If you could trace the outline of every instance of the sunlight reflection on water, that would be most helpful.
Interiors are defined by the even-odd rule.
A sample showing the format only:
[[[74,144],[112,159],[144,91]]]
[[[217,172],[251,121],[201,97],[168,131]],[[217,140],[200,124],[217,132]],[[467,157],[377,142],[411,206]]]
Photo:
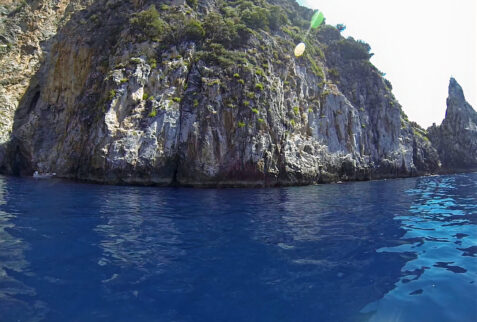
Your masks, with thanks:
[[[406,191],[415,198],[408,215],[396,215],[395,220],[399,221],[406,232],[402,239],[413,243],[392,247],[386,247],[376,250],[380,252],[410,253],[416,258],[408,262],[401,270],[402,276],[393,289],[380,300],[367,306],[362,312],[375,312],[370,321],[474,321],[477,316],[477,259],[474,252],[477,247],[476,224],[477,215],[476,182],[467,178],[467,183],[459,182],[459,187],[468,187],[467,193],[463,195],[462,191],[457,191],[456,180],[465,180],[465,175],[423,178],[417,181],[417,188]],[[468,295],[474,293],[474,297]]]

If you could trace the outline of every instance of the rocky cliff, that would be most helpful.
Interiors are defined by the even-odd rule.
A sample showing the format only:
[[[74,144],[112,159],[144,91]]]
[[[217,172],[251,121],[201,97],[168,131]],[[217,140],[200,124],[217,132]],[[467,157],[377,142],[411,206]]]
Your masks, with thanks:
[[[434,125],[428,129],[429,138],[434,146],[437,150],[442,164],[443,170],[449,172],[467,170],[477,170],[477,113],[465,99],[462,88],[453,77],[451,78],[449,86],[449,94],[447,100],[447,108],[445,118],[440,126]]]
[[[40,0],[30,1],[1,0],[0,5],[0,145],[6,145],[10,138],[13,126],[14,114],[33,77],[48,54],[51,47],[52,39],[74,13],[89,5],[90,0],[68,0],[44,1]],[[4,149],[0,149],[0,160],[2,160]]]
[[[312,11],[287,0],[251,1],[190,0],[186,1],[109,0],[65,1],[37,0],[8,14],[7,23],[25,16],[38,32],[29,51],[23,51],[18,41],[0,62],[5,67],[15,57],[19,71],[8,74],[21,76],[2,86],[0,109],[9,112],[2,116],[1,172],[28,175],[34,171],[55,172],[61,177],[109,183],[154,184],[173,184],[199,186],[281,185],[408,176],[437,172],[439,168],[439,157],[426,136],[426,132],[408,120],[391,91],[391,85],[369,61],[370,49],[367,43],[343,38],[335,27],[326,25],[308,35],[306,54],[298,59],[292,55],[295,44],[303,40]],[[50,14],[48,33],[41,33],[44,27],[35,17]],[[72,4],[77,5],[65,19],[65,13]],[[54,3],[64,9],[54,10]],[[28,65],[28,57],[35,57]]]

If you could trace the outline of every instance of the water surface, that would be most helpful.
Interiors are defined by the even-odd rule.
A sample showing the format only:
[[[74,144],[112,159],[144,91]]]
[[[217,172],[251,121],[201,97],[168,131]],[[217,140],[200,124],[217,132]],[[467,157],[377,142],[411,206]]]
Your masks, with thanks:
[[[40,180],[0,177],[0,321],[415,321],[477,321],[477,173],[458,175],[330,185],[268,189],[209,189],[122,187],[79,184],[56,180]]]

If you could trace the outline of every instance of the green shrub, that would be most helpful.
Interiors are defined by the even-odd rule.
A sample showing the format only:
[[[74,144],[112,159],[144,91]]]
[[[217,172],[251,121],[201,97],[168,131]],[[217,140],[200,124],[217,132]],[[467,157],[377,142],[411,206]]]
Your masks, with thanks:
[[[145,100],[147,100],[149,96],[147,93],[143,93],[142,99]]]
[[[323,99],[324,99],[333,92],[330,91],[330,90],[327,89],[323,91],[321,95]]]
[[[110,91],[108,96],[108,100],[110,101],[114,99],[116,95],[116,91],[113,89],[111,90]]]
[[[322,79],[324,79],[324,75],[323,71],[320,66],[316,63],[315,59],[307,52],[306,51],[305,56],[308,60],[310,64],[311,69],[314,75],[321,78]]]
[[[135,31],[136,31],[155,41],[158,41],[166,31],[166,23],[160,18],[159,14],[154,5],[151,5],[149,8],[133,15],[133,16],[129,21]]]
[[[149,66],[150,64],[151,69],[155,69],[157,66],[157,62],[155,58],[151,58],[148,60]]]
[[[213,43],[203,50],[197,52],[196,59],[198,60],[202,60],[210,64],[218,64],[223,68],[234,67],[240,64],[244,65],[248,63],[247,58],[247,54],[239,51],[228,50],[221,44]]]
[[[428,135],[426,131],[422,129],[418,128],[413,128],[413,132],[415,136],[417,136],[427,142],[429,141],[429,138],[426,136]],[[418,124],[416,123],[415,123],[416,125]],[[411,122],[413,123],[415,122]],[[410,124],[412,125],[414,124]]]
[[[226,6],[226,7],[221,8],[221,12],[223,13],[224,17],[229,18],[238,18],[239,16],[239,12],[234,8],[230,6]]]
[[[243,83],[245,83],[243,79],[239,79],[238,82],[243,85],[245,84]]]
[[[193,102],[193,107],[197,107],[199,105],[199,101],[196,99],[194,99]]]
[[[328,44],[334,41],[340,40],[341,39],[341,35],[338,29],[330,25],[322,25],[319,29],[317,34],[317,38],[320,42]]]
[[[252,92],[248,92],[246,96],[250,99],[254,99],[255,97],[255,93]]]
[[[287,34],[292,38],[294,42],[301,42],[302,40],[302,36],[300,32],[300,28],[299,28],[295,26],[283,26],[279,29],[282,31]]]
[[[181,102],[181,98],[179,97],[174,97],[171,99],[175,102],[180,103]]]
[[[259,83],[255,84],[255,89],[261,91],[265,88],[264,87],[263,84]]]
[[[209,83],[208,82],[208,86],[220,85],[221,83],[219,79],[215,79],[215,80]]]
[[[291,119],[293,120],[290,120],[290,125],[293,127],[297,126],[296,125],[296,124],[295,120]]]
[[[241,21],[247,26],[253,29],[254,28],[268,29],[269,23],[268,15],[268,11],[264,8],[259,7],[254,5],[253,7],[245,9],[241,14]]]
[[[120,81],[120,83],[125,83],[129,80],[126,78],[122,78]]]
[[[338,42],[337,41],[337,45],[342,57],[346,59],[362,59],[367,60],[374,55],[370,52],[371,48],[368,44],[362,41],[356,41],[351,37],[342,40]]]
[[[257,121],[260,123],[263,123],[264,121],[264,119],[260,118],[259,117]]]
[[[243,122],[239,121],[238,123],[238,127],[241,128],[245,127],[247,125]]]
[[[227,18],[224,19],[220,14],[215,12],[211,12],[205,17],[203,25],[206,33],[206,38],[210,40],[213,43],[218,43],[230,48],[234,45],[238,45],[245,42],[248,38],[248,31],[246,31],[247,27],[243,24],[239,22],[235,19]]]
[[[255,108],[252,108],[251,111],[256,114],[258,115],[259,114],[259,110]]]
[[[250,102],[248,101],[244,101],[243,104],[246,108],[247,107],[250,105]]]
[[[153,109],[149,114],[148,116],[150,117],[154,117],[157,116],[157,110],[155,109]]]
[[[280,26],[288,24],[288,20],[286,15],[283,10],[280,6],[272,6],[269,10],[268,15],[269,25],[270,29],[275,30],[279,30]]]
[[[261,76],[265,76],[265,74],[263,70],[264,69],[262,69],[259,67],[258,66],[255,70],[255,74]]]
[[[233,77],[238,78],[240,78],[240,75],[237,73],[236,72],[233,76]]]
[[[205,35],[205,31],[200,21],[194,19],[190,19],[186,24],[185,29],[185,39],[194,41],[201,40]]]
[[[298,115],[300,111],[298,106],[296,106],[292,108],[294,109],[293,110],[296,115]]]

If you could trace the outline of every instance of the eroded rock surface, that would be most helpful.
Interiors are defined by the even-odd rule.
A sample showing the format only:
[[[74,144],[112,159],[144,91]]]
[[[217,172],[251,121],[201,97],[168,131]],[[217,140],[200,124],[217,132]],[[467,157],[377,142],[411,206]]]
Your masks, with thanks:
[[[438,156],[422,129],[408,120],[392,93],[390,84],[369,61],[369,46],[353,39],[344,39],[333,26],[323,26],[309,37],[306,54],[298,59],[292,56],[294,46],[306,31],[312,11],[289,1],[272,1],[263,7],[273,13],[270,17],[283,17],[283,24],[275,26],[272,20],[266,26],[244,14],[248,11],[259,10],[247,3],[226,1],[199,0],[198,5],[191,7],[185,2],[172,2],[99,0],[81,3],[86,9],[72,13],[70,19],[49,42],[48,52],[35,56],[42,66],[23,75],[14,100],[0,102],[0,108],[16,114],[2,130],[6,154],[2,159],[2,172],[29,175],[34,171],[55,172],[61,177],[112,183],[208,186],[275,185],[294,185],[343,180],[362,180],[434,173],[440,168]],[[162,33],[152,36],[149,29],[139,30],[133,18],[149,10],[155,3],[164,27]],[[17,61],[30,57],[18,49]],[[31,7],[24,14],[33,15],[39,10]],[[58,1],[67,8],[73,1]],[[2,87],[5,96],[10,87]]]
[[[89,5],[91,1],[87,0],[45,0],[23,1],[2,0],[0,4],[0,145],[5,145],[8,141],[12,132],[15,112],[31,83],[32,79],[48,55],[51,48],[51,40],[74,13]],[[0,148],[0,159],[3,158],[4,148]]]
[[[473,170],[477,169],[477,113],[465,99],[463,91],[461,87],[454,78],[451,78],[449,85],[449,94],[447,100],[447,108],[445,118],[440,126],[434,125],[428,129],[429,137],[432,143],[436,148],[445,171],[466,170]]]

